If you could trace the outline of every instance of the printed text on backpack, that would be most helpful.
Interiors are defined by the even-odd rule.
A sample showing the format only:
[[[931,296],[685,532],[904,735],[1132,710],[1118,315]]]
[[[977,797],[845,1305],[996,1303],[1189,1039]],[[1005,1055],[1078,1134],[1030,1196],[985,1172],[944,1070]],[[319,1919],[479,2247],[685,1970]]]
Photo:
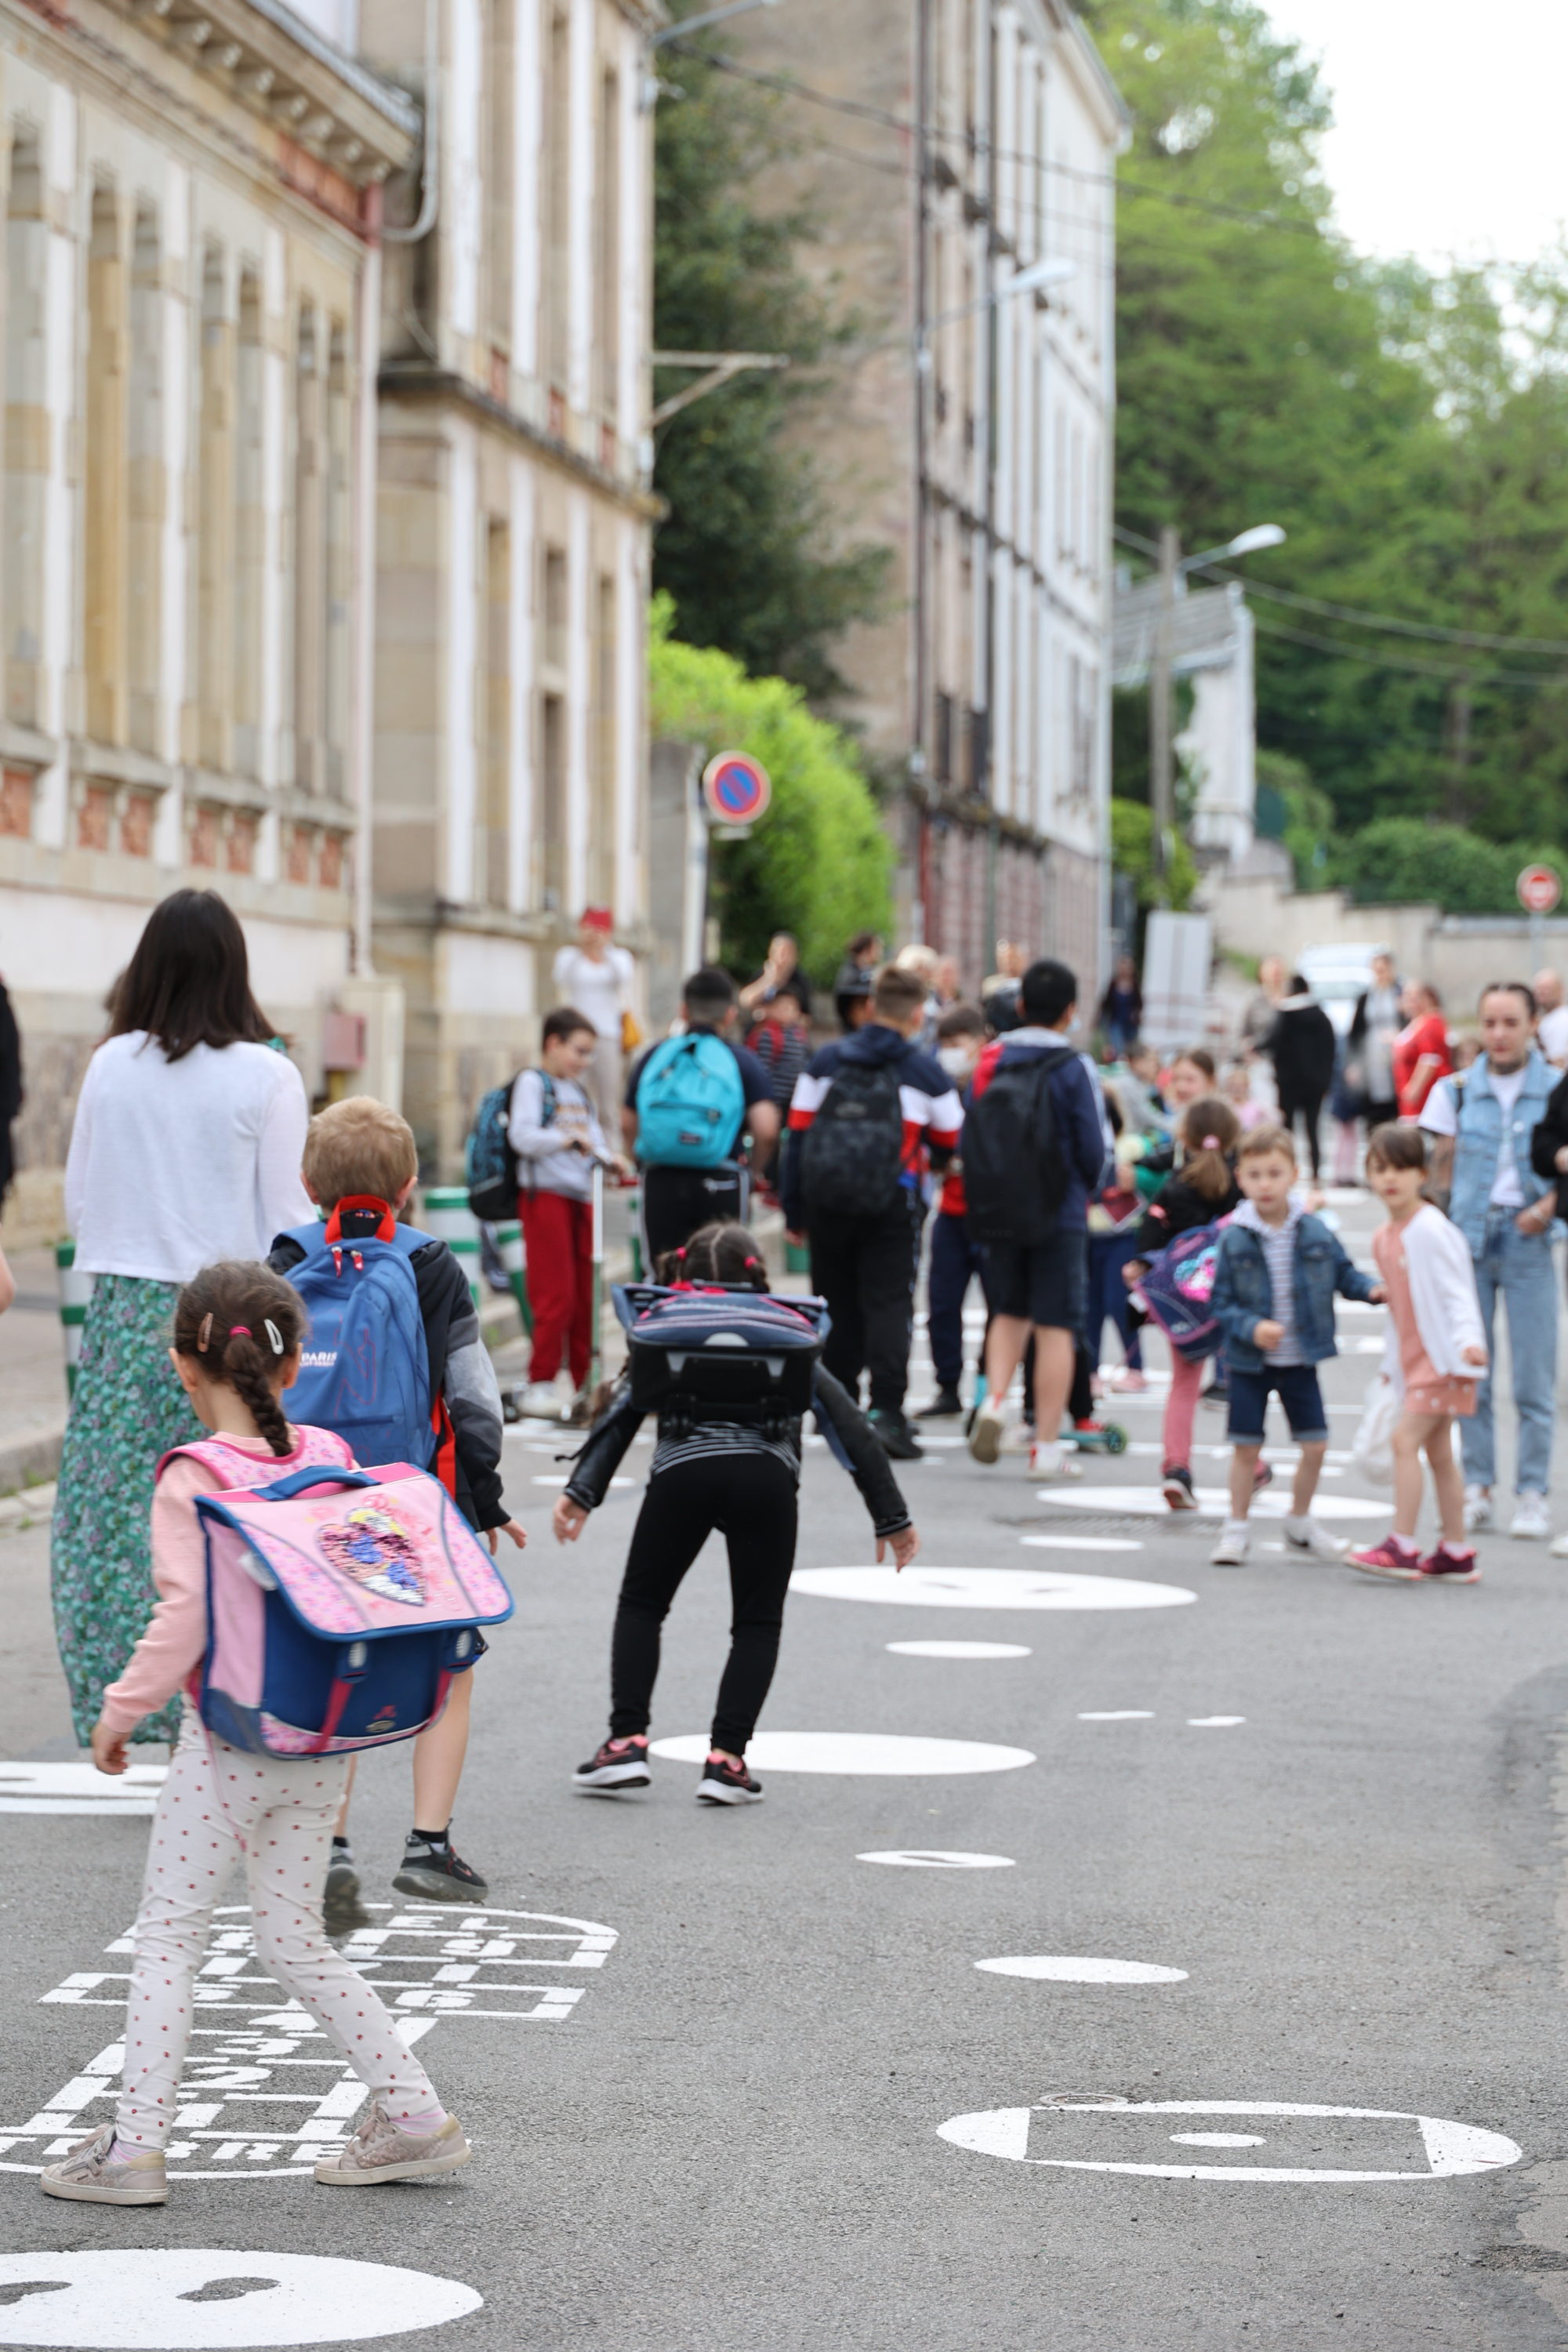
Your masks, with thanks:
[[[353,1197],[342,1201],[329,1222],[296,1228],[289,1236],[305,1253],[287,1276],[306,1305],[310,1323],[297,1378],[281,1401],[293,1423],[332,1430],[347,1441],[359,1462],[411,1461],[425,1468],[435,1446],[427,1351],[412,1257],[433,1238],[419,1230],[397,1223],[381,1202]],[[345,1241],[339,1227],[342,1212],[363,1208],[384,1209],[375,1235]]]

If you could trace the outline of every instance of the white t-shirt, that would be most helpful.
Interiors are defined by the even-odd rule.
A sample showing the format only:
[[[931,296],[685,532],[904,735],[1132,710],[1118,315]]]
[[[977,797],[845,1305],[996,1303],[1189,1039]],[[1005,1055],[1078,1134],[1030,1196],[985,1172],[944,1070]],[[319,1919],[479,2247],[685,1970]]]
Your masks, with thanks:
[[[1527,1205],[1519,1174],[1513,1139],[1513,1115],[1525,1078],[1527,1067],[1523,1066],[1507,1075],[1488,1068],[1488,1082],[1500,1107],[1501,1132],[1498,1162],[1489,1199],[1490,1206],[1519,1210]],[[1426,1132],[1452,1138],[1457,1132],[1458,1115],[1451,1080],[1442,1078],[1434,1087],[1420,1115],[1420,1126]]]
[[[286,1055],[260,1044],[237,1043],[220,1049],[201,1044],[173,1064],[143,1031],[110,1038],[93,1053],[79,1099],[65,1172],[66,1210],[79,1271],[183,1283],[216,1258],[265,1259],[278,1233],[306,1223],[315,1214],[300,1176],[309,1111],[301,1076]]]
[[[1556,1067],[1561,1068],[1568,1064],[1568,1005],[1547,1012],[1542,1016],[1538,1027],[1537,1037],[1540,1047],[1545,1058]]]
[[[622,1014],[635,967],[630,953],[622,948],[609,947],[603,961],[596,961],[577,946],[568,946],[557,954],[552,971],[557,1003],[572,1005],[585,1016],[600,1037],[621,1038]]]

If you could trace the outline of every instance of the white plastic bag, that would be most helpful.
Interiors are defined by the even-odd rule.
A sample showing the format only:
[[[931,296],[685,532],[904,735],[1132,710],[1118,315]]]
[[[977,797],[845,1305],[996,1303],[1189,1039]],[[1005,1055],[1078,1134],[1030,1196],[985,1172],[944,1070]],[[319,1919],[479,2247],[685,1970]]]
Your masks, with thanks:
[[[1391,1487],[1394,1478],[1392,1436],[1401,1412],[1401,1401],[1393,1382],[1381,1375],[1368,1387],[1363,1414],[1352,1443],[1352,1461],[1363,1476],[1374,1486]]]

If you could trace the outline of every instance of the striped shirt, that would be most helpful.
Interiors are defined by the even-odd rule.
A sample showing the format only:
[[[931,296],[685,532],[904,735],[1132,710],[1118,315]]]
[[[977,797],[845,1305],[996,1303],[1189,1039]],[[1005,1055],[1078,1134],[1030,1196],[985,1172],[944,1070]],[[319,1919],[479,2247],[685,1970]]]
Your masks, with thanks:
[[[1261,1245],[1271,1286],[1272,1318],[1283,1327],[1283,1336],[1279,1347],[1264,1351],[1264,1362],[1274,1367],[1300,1366],[1304,1360],[1297,1333],[1294,1290],[1294,1262],[1297,1234],[1304,1211],[1292,1202],[1283,1225],[1272,1226],[1261,1219],[1251,1202],[1245,1202],[1234,1221],[1255,1233]]]

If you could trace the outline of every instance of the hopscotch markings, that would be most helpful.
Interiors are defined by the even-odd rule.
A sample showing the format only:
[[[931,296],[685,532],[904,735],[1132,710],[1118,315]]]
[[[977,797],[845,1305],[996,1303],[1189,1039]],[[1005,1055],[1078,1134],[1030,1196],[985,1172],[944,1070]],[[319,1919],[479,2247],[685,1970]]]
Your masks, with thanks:
[[[190,2056],[168,2158],[184,2178],[293,2176],[341,2146],[367,2093],[307,2011],[258,1969],[247,1905],[219,1906],[208,1957],[197,1975],[193,2003],[200,2016],[226,2011],[224,2021],[195,2025],[193,2039],[214,2041],[216,2048]],[[367,1908],[394,1915],[344,1940],[344,1958],[385,1997],[405,2042],[413,2045],[447,2018],[534,2022],[568,2021],[588,1988],[562,1981],[524,1982],[510,1972],[602,1969],[617,1939],[616,1930],[594,1921],[488,1906],[466,1910],[458,1923],[445,1906],[372,1904]],[[0,2170],[35,2171],[110,2114],[124,2058],[121,2042],[102,2050],[24,2123],[0,2125]],[[129,1969],[74,1972],[39,1998],[42,2003],[125,2008]],[[105,1956],[132,1956],[132,1937],[113,1938]],[[196,2158],[226,2168],[216,2173],[191,2169]],[[110,2102],[97,2116],[83,2112],[98,2098]],[[13,2148],[36,2157],[34,2163],[10,2160]]]
[[[1523,2151],[1507,2137],[1472,2126],[1405,2112],[1302,2104],[1219,2101],[1132,2102],[1114,2099],[1103,2101],[1060,2100],[954,2116],[938,2126],[938,2136],[967,2151],[1050,2168],[1189,2179],[1245,2180],[1264,2183],[1371,2182],[1442,2179],[1489,2172],[1520,2162]],[[1278,2164],[1196,2164],[1032,2154],[1029,2146],[1036,2116],[1061,2124],[1070,2116],[1117,2117],[1134,2145],[1147,2145],[1152,2119],[1182,2116],[1295,2118],[1361,2124],[1412,2126],[1426,2164],[1360,2168]],[[1184,2134],[1161,2130],[1164,2141],[1209,2147],[1270,2147],[1271,2138],[1260,2134]],[[1353,2155],[1357,2139],[1370,2137],[1381,2155],[1394,2134],[1361,2135],[1347,2129],[1345,2154]],[[1328,2134],[1310,2135],[1314,2154]],[[1063,2133],[1055,2129],[1046,2136],[1059,2142]]]
[[[229,2347],[298,2346],[376,2339],[445,2324],[482,2308],[483,2297],[467,2284],[423,2272],[366,2261],[258,2251],[163,2247],[0,2254],[0,2345],[72,2347],[77,2352],[212,2352]]]
[[[37,1763],[0,1761],[0,1813],[79,1814],[151,1816],[167,1768],[161,1765],[132,1765],[122,1776],[108,1777],[88,1762]]]
[[[847,1567],[798,1569],[791,1578],[790,1591],[829,1599],[894,1605],[972,1609],[1104,1611],[1173,1607],[1195,1602],[1197,1593],[1177,1586],[1125,1579],[1022,1569],[928,1566],[921,1564],[897,1572],[893,1568]]]
[[[1016,1864],[1012,1858],[994,1855],[942,1850],[907,1849],[867,1852],[856,1856],[864,1863],[921,1868],[952,1869],[972,1869],[1014,1867]]]

